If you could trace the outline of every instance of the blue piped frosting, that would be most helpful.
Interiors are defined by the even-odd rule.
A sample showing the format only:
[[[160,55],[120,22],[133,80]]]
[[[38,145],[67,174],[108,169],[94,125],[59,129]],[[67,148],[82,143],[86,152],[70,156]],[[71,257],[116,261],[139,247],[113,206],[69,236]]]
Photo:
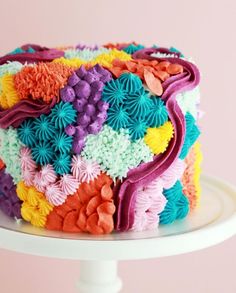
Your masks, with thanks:
[[[18,135],[20,139],[26,146],[31,147],[37,143],[37,138],[36,140],[35,132],[33,126],[33,120],[29,119],[23,122],[17,130],[18,134]]]
[[[123,51],[127,53],[132,55],[134,53],[137,51],[138,51],[145,48],[143,45],[138,44],[138,45],[131,44],[129,45],[121,50],[123,50]]]
[[[164,210],[160,215],[160,223],[163,224],[168,224],[173,222],[176,220],[185,218],[188,215],[189,211],[189,202],[188,198],[184,195],[183,191],[183,187],[180,181],[181,180],[177,180],[175,184],[169,189],[164,189],[163,193],[166,198],[168,201],[166,206]]]
[[[117,106],[123,103],[126,98],[126,91],[121,83],[119,79],[115,80],[112,80],[107,83],[106,84],[103,90],[102,95],[102,99],[110,104],[111,107],[116,105]]]
[[[154,96],[152,98],[153,104],[150,110],[150,112],[147,119],[149,128],[150,127],[159,127],[163,125],[168,119],[168,113],[163,101],[159,98]]]
[[[171,201],[168,201],[163,212],[160,215],[160,224],[169,224],[173,223],[176,219],[177,215],[177,210],[178,210],[175,203]]]
[[[108,117],[106,123],[115,130],[118,130],[122,128],[128,129],[130,136],[132,140],[137,140],[144,137],[148,128],[153,127],[161,127],[168,119],[168,113],[163,101],[158,96],[151,96],[149,92],[145,90],[140,77],[132,73],[124,72],[117,80],[112,80],[106,84],[102,93],[102,99],[109,104]]]
[[[47,116],[43,114],[38,118],[33,121],[33,128],[35,132],[35,136],[40,140],[48,140],[52,137],[54,136],[56,130],[55,129],[48,116]]]
[[[176,204],[177,208],[178,208],[177,213],[176,219],[181,219],[185,218],[188,214],[190,209],[190,206],[188,198],[182,193],[180,197],[180,198]]]
[[[185,56],[180,52],[182,51],[180,51],[174,47],[170,47],[169,50],[174,53],[180,53],[180,57],[182,58]]]
[[[164,192],[163,193],[165,197],[166,197],[168,201],[171,201],[177,203],[180,198],[182,194],[182,188],[183,190],[181,182],[179,180],[169,189],[164,189]]]
[[[134,94],[127,97],[127,100],[125,105],[126,107],[129,111],[130,116],[133,118],[142,117],[140,118],[145,118],[150,112],[151,106],[152,108],[153,103],[149,96],[147,91],[146,91],[142,88],[141,90]]]
[[[185,159],[189,151],[189,150],[196,141],[198,138],[200,134],[200,131],[193,116],[188,112],[187,112],[185,116],[186,128],[186,133],[184,142],[179,158],[181,159]]]
[[[54,153],[52,149],[50,144],[45,142],[40,142],[36,144],[35,147],[32,148],[32,156],[36,163],[42,165],[50,164],[52,162],[54,155]]]
[[[132,140],[136,140],[141,138],[144,137],[145,133],[146,133],[147,125],[145,120],[140,118],[139,118],[131,120],[127,127],[129,131],[130,136]]]
[[[54,136],[51,141],[52,142],[52,146],[55,151],[60,151],[58,152],[63,153],[70,152],[72,148],[72,143],[73,139],[72,136],[68,136],[65,132],[61,131],[58,131]]]
[[[125,89],[127,93],[132,94],[137,92],[141,90],[143,86],[142,83],[141,79],[137,75],[130,73],[125,73],[121,74],[118,80],[122,84]]]
[[[76,110],[73,108],[72,104],[65,102],[61,101],[60,103],[55,105],[55,106],[51,111],[50,118],[55,127],[60,129],[64,128],[68,125],[74,122],[75,122],[77,114]]]
[[[53,164],[54,169],[57,174],[62,175],[68,173],[70,173],[71,158],[72,157],[68,155],[64,153],[64,154],[62,153],[57,156],[54,161]]]
[[[107,115],[108,113],[107,120],[107,124],[113,128],[114,130],[118,130],[121,128],[126,128],[130,120],[129,116],[126,110],[121,107],[114,106],[114,107],[108,109]]]

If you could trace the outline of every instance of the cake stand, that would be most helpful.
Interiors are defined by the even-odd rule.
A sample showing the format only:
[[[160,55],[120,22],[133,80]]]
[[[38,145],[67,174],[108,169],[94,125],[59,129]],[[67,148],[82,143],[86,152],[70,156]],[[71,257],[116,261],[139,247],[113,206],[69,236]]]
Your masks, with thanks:
[[[189,215],[187,220],[177,221],[174,225],[162,226],[156,231],[118,233],[102,236],[78,235],[48,231],[36,228],[24,222],[17,222],[0,213],[0,247],[5,249],[34,255],[68,259],[76,259],[80,260],[80,278],[77,285],[78,292],[83,293],[116,293],[121,291],[122,283],[117,274],[117,262],[120,260],[153,258],[180,254],[205,248],[219,243],[236,234],[236,188],[221,180],[207,176],[202,176],[202,195],[201,206],[194,212]]]

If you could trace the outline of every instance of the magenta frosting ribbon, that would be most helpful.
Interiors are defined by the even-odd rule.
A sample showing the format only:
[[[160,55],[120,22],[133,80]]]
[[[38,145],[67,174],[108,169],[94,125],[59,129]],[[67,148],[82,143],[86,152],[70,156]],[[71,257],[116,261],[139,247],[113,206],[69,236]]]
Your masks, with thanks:
[[[133,227],[134,219],[134,207],[138,188],[148,184],[166,171],[179,155],[184,141],[185,133],[185,119],[181,110],[176,101],[175,96],[180,92],[192,89],[198,85],[200,80],[200,75],[199,71],[195,65],[187,61],[177,58],[160,58],[153,57],[150,55],[161,51],[157,48],[149,48],[147,49],[140,50],[133,54],[134,59],[158,60],[162,61],[165,60],[182,65],[184,68],[184,72],[175,76],[171,77],[162,84],[164,90],[162,98],[165,103],[169,113],[169,117],[173,125],[175,134],[168,147],[165,153],[160,155],[155,156],[153,161],[148,163],[142,164],[140,166],[129,171],[128,176],[117,190],[116,199],[118,205],[116,215],[116,229],[119,231],[126,231]]]
[[[18,127],[25,119],[30,118],[36,118],[40,116],[42,114],[48,114],[53,106],[54,106],[56,102],[56,98],[54,98],[51,102],[50,104],[46,104],[41,102],[42,101],[34,100],[22,100],[11,108],[4,110],[0,109],[0,127],[4,129],[8,128],[9,126]]]
[[[9,54],[2,57],[0,57],[0,65],[1,65],[9,61],[17,61],[21,63],[26,63],[24,62],[30,63],[45,62],[49,62],[55,59],[55,58],[59,58],[64,56],[64,52],[56,49],[49,49],[45,47],[42,47],[38,45],[31,44],[27,44],[20,47],[24,50],[26,50],[30,47],[36,51],[32,53],[27,52],[16,54]]]

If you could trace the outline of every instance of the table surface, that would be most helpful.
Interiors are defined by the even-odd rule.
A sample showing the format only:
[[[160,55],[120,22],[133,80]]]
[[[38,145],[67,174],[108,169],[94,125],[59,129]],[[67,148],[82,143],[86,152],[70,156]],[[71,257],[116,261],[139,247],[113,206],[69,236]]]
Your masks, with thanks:
[[[97,236],[85,234],[72,234],[61,232],[49,231],[42,229],[36,228],[26,222],[20,221],[17,222],[0,212],[0,247],[6,249],[19,252],[36,255],[68,259],[93,260],[112,260],[141,259],[175,255],[205,248],[221,242],[236,234],[236,188],[219,179],[204,175],[201,180],[202,188],[202,192],[201,205],[184,220],[178,221],[171,225],[161,225],[158,230],[151,231],[115,233],[108,235]]]

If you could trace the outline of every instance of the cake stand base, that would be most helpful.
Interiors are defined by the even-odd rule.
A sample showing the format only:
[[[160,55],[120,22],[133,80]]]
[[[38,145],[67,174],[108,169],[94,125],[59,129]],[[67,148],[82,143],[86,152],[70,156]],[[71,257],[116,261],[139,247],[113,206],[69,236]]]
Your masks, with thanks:
[[[77,283],[78,292],[83,293],[117,293],[121,291],[122,285],[121,279],[117,276],[117,269],[118,265],[117,261],[80,261],[80,278],[78,284]]]
[[[225,182],[219,179],[207,176],[202,176],[202,194],[201,205],[184,220],[178,221],[171,225],[161,226],[157,230],[140,232],[128,232],[97,236],[85,234],[72,234],[45,230],[36,228],[22,220],[17,222],[0,212],[0,248],[34,255],[67,259],[80,260],[80,279],[77,285],[79,293],[118,293],[121,289],[122,283],[117,274],[117,261],[121,260],[136,259],[144,259],[175,255],[190,252],[212,246],[225,240],[236,234],[236,188]]]

